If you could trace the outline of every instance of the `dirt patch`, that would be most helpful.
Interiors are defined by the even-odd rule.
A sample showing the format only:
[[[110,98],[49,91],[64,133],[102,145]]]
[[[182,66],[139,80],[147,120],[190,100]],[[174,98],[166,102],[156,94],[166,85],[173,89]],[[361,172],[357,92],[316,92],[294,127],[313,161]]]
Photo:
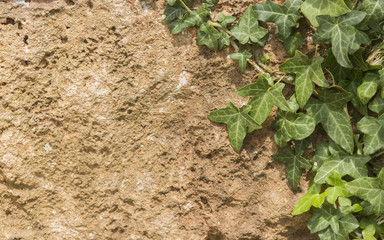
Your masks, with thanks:
[[[165,1],[110,0],[41,0],[21,1],[0,1],[0,239],[189,239],[194,240],[255,239],[316,239],[307,232],[306,225],[309,215],[293,217],[289,214],[302,194],[296,194],[289,188],[283,165],[270,157],[279,150],[274,143],[270,117],[263,129],[249,136],[240,155],[231,150],[224,125],[212,124],[207,118],[210,111],[225,106],[225,101],[230,99],[239,104],[246,100],[235,95],[236,89],[250,82],[254,72],[250,71],[244,76],[240,74],[235,63],[229,57],[230,49],[215,53],[195,44],[195,30],[189,30],[173,37],[166,26],[161,23]],[[251,1],[221,1],[218,10],[226,10],[239,14]],[[275,39],[266,47],[277,64],[286,58],[281,44]],[[300,189],[307,189],[307,182],[303,181]]]

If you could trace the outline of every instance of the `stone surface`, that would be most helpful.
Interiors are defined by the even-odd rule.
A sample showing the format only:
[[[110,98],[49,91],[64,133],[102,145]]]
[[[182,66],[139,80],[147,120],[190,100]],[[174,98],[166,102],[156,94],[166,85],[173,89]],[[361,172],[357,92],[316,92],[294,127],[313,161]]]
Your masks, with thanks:
[[[236,63],[227,57],[232,50],[213,52],[196,45],[194,28],[172,37],[167,26],[161,23],[166,1],[108,0],[54,0],[8,1],[0,0],[0,239],[100,239],[239,240],[274,239],[304,240],[312,239],[306,228],[309,215],[293,217],[289,214],[302,194],[292,192],[286,179],[284,166],[270,158],[280,149],[273,143],[272,115],[263,128],[247,137],[242,153],[237,154],[230,148],[225,126],[211,123],[207,118],[210,111],[225,106],[225,101],[232,100],[239,105],[247,100],[235,95],[235,90],[250,82],[255,72],[250,68],[244,76],[239,73]],[[221,1],[216,11],[239,15],[251,1],[227,1]],[[280,42],[274,39],[265,49],[271,54],[273,63],[283,62],[286,57]],[[306,190],[307,182],[303,179],[301,189]]]

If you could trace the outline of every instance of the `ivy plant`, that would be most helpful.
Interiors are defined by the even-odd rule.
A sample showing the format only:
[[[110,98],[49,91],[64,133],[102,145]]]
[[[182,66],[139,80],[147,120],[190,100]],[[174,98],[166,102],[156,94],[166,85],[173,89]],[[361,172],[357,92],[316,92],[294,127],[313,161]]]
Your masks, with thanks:
[[[261,128],[269,116],[274,118],[273,126],[275,143],[281,148],[281,152],[275,154],[273,158],[285,164],[288,181],[295,192],[299,189],[303,171],[308,172],[311,177],[309,189],[295,205],[292,214],[299,215],[313,209],[313,215],[308,224],[310,232],[318,235],[321,240],[332,240],[359,239],[367,240],[384,239],[384,164],[381,156],[384,152],[384,0],[286,0],[283,5],[270,0],[250,6],[239,16],[233,16],[217,13],[215,6],[220,0],[203,0],[200,7],[198,1],[184,0],[168,0],[168,5],[164,12],[164,23],[170,25],[171,34],[178,34],[188,28],[197,27],[196,43],[216,52],[228,46],[233,49],[230,57],[238,62],[240,72],[245,73],[252,66],[257,72],[256,80],[236,91],[238,95],[248,98],[247,104],[239,107],[229,100],[226,107],[211,112],[208,117],[211,121],[226,124],[230,143],[235,152],[241,152],[245,136]],[[278,31],[278,39],[283,42],[289,58],[275,70],[271,70],[269,54],[261,55],[259,50],[267,43],[270,34],[266,26],[275,26]],[[314,44],[314,51],[301,46]],[[313,39],[313,42],[307,42],[303,39]]]

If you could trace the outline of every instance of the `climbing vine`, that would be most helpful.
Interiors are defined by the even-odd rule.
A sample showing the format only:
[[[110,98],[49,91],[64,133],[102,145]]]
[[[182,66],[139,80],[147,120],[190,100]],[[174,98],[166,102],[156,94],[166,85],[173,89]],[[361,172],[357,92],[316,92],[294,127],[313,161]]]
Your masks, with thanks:
[[[384,239],[384,163],[380,157],[384,151],[384,72],[383,68],[384,56],[384,0],[286,0],[284,6],[268,0],[261,4],[250,5],[239,18],[220,14],[216,20],[211,19],[211,11],[220,0],[203,0],[201,7],[195,8],[191,0],[168,0],[168,5],[164,12],[165,18],[163,22],[170,25],[171,34],[177,34],[190,27],[197,27],[197,44],[205,46],[214,51],[229,47],[234,48],[230,58],[238,61],[239,69],[243,74],[250,65],[258,72],[257,81],[237,90],[237,94],[249,98],[248,103],[240,108],[229,100],[226,107],[212,112],[208,117],[211,121],[226,124],[231,145],[236,152],[240,152],[246,135],[259,129],[276,106],[276,117],[273,124],[275,142],[283,150],[272,157],[277,160],[285,163],[288,180],[293,190],[297,190],[304,169],[310,169],[312,174],[311,185],[307,193],[301,198],[292,211],[292,215],[299,215],[313,208],[315,212],[307,225],[311,233],[316,234],[323,240],[363,239],[367,240]],[[279,71],[273,71],[268,67],[269,55],[259,55],[258,50],[266,44],[270,34],[265,27],[267,23],[275,24],[278,30],[278,37],[284,44],[287,53],[291,58],[279,66]],[[299,50],[308,37],[312,37],[317,51],[304,53]],[[294,89],[294,93],[287,99],[283,92],[285,87]],[[309,32],[308,36],[302,36],[301,32]]]

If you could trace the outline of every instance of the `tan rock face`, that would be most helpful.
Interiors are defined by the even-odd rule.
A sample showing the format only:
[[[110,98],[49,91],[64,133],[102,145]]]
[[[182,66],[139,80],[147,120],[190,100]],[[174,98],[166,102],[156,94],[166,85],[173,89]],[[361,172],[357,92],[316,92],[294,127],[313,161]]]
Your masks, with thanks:
[[[305,230],[308,216],[292,218],[289,213],[302,194],[296,194],[291,191],[285,178],[284,166],[270,157],[279,150],[273,141],[272,116],[264,127],[247,138],[243,151],[237,155],[230,147],[224,126],[211,123],[207,118],[210,111],[224,106],[229,98],[239,105],[247,99],[237,97],[234,90],[250,82],[254,72],[242,77],[233,61],[227,58],[231,49],[215,53],[195,44],[195,30],[191,29],[173,37],[161,22],[165,1],[113,0],[48,0],[12,1],[0,1],[0,239],[165,239],[174,240],[269,239],[315,239]],[[218,10],[238,14],[249,4],[244,1],[223,1]],[[282,61],[285,55],[277,41],[267,47],[276,62]],[[303,180],[302,190],[308,185]]]

